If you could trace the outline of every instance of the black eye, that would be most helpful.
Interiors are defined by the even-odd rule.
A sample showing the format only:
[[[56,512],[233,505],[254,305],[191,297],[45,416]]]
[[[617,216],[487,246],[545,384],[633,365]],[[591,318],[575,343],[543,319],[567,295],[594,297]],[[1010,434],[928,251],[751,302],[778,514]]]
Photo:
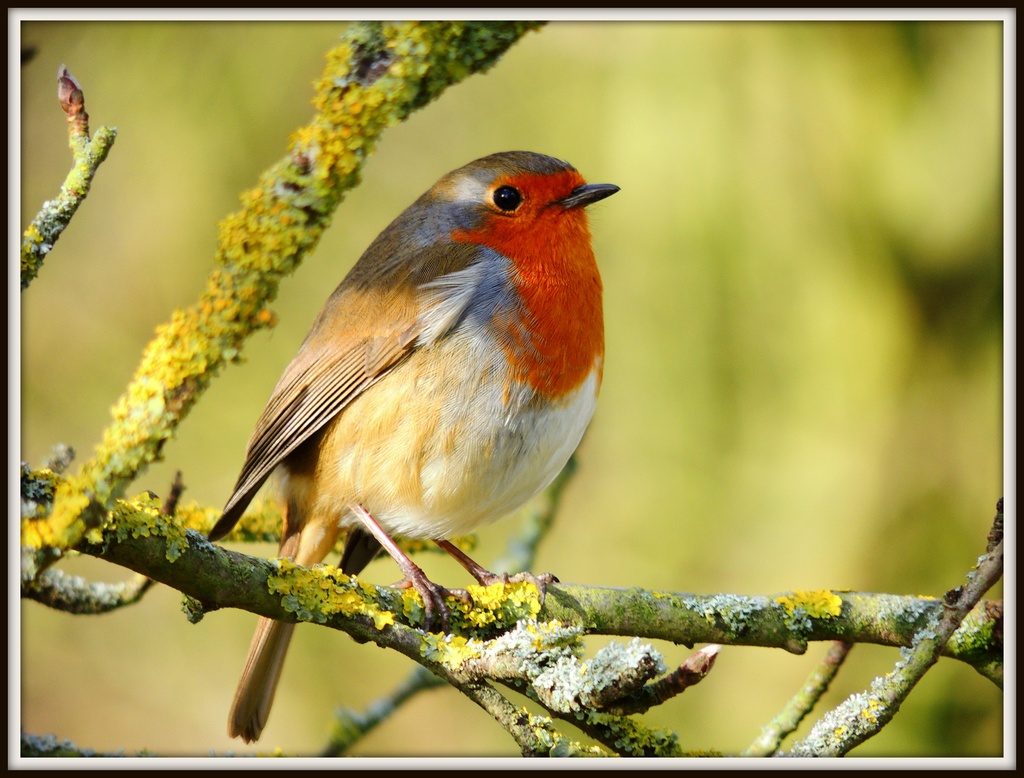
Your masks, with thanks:
[[[522,202],[523,198],[519,190],[511,186],[501,186],[493,193],[493,203],[501,210],[507,212],[513,212]]]

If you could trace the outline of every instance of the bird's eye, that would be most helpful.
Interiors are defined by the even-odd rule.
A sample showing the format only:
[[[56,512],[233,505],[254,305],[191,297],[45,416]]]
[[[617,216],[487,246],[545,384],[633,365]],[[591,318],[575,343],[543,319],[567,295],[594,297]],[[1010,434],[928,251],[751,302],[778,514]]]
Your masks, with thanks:
[[[493,194],[493,201],[496,207],[505,212],[514,212],[522,202],[523,198],[519,190],[511,186],[500,186]]]

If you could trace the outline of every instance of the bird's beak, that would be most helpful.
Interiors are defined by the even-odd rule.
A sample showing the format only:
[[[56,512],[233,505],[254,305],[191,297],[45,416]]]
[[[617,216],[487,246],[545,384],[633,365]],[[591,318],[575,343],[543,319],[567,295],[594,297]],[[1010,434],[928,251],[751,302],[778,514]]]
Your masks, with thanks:
[[[567,209],[573,209],[587,206],[612,195],[620,190],[618,186],[611,184],[585,184],[577,187],[566,197],[556,203]]]

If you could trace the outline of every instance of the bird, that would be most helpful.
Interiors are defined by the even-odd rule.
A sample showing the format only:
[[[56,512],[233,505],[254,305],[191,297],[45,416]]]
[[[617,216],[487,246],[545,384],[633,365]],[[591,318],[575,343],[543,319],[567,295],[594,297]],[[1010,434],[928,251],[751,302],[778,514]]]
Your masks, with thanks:
[[[446,594],[393,542],[395,536],[434,541],[483,585],[510,578],[487,571],[448,540],[516,512],[556,477],[578,446],[594,412],[604,371],[604,324],[601,280],[585,208],[619,191],[615,184],[589,184],[570,163],[535,152],[509,151],[482,157],[443,176],[378,235],[328,298],[293,360],[285,368],[252,432],[237,483],[209,537],[216,541],[229,533],[271,473],[277,472],[285,508],[279,555],[305,567],[322,562],[347,530],[340,566],[344,574],[357,575],[383,548],[396,562],[405,577],[397,585],[414,587],[424,599],[427,628],[437,616],[447,631]],[[229,716],[228,734],[253,743],[265,728],[294,625],[260,617]],[[542,586],[557,578],[520,573]]]

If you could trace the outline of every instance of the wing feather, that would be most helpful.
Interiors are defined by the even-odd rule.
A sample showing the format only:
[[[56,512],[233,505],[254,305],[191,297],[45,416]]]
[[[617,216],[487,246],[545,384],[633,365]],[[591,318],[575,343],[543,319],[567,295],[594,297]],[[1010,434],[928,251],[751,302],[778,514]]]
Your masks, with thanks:
[[[226,535],[237,522],[255,494],[278,465],[361,394],[384,377],[416,349],[432,344],[451,330],[473,299],[473,289],[483,278],[479,272],[466,272],[475,253],[459,248],[455,251],[425,251],[403,266],[391,267],[391,279],[367,278],[358,265],[329,299],[295,358],[285,370],[258,421],[247,447],[245,462],[222,516],[208,535],[213,541]]]

